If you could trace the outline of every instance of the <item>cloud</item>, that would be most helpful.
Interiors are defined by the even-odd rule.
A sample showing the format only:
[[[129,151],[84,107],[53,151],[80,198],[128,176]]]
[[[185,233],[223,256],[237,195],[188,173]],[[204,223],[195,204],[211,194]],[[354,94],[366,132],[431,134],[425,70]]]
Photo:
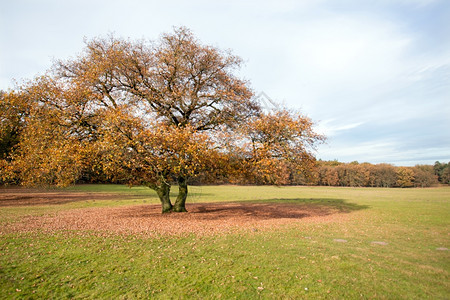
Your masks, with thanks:
[[[342,120],[332,119],[322,122],[318,123],[316,127],[316,131],[327,136],[329,138],[334,136],[338,134],[339,132],[346,131],[356,128],[365,123],[363,122],[357,122],[345,124],[342,124]]]

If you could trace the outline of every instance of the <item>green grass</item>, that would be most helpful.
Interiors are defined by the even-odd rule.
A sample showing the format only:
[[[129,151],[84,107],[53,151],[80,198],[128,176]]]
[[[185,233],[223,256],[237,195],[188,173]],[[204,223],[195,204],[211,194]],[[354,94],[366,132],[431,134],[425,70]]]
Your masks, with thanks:
[[[271,230],[246,231],[217,236],[164,236],[149,238],[137,236],[101,235],[96,233],[62,232],[54,234],[40,233],[12,233],[0,235],[0,299],[80,298],[103,299],[158,298],[291,299],[446,299],[450,298],[450,252],[435,250],[440,247],[450,248],[450,188],[412,189],[340,188],[308,187],[203,186],[190,188],[191,196],[190,201],[195,203],[233,201],[293,203],[328,206],[339,210],[348,217],[342,222],[301,222]],[[69,188],[69,192],[103,192],[134,196],[127,200],[119,199],[77,202],[37,207],[0,207],[0,225],[27,214],[39,214],[75,208],[159,203],[153,192],[146,188],[111,185],[84,185]],[[376,240],[388,245],[372,244]],[[334,241],[345,238],[345,243]]]

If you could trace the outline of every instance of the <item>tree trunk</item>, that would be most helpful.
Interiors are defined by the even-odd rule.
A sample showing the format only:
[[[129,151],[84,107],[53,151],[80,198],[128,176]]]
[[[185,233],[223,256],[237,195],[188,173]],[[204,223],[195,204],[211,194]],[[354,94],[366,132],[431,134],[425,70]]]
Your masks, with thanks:
[[[176,200],[176,201],[173,207],[173,211],[176,212],[187,212],[187,211],[185,207],[186,200],[188,193],[188,189],[187,182],[186,178],[182,177],[178,177],[179,193]]]
[[[160,199],[162,207],[162,213],[166,213],[171,212],[173,208],[172,204],[170,200],[170,185],[164,182],[158,187],[154,187],[154,188],[158,195]]]

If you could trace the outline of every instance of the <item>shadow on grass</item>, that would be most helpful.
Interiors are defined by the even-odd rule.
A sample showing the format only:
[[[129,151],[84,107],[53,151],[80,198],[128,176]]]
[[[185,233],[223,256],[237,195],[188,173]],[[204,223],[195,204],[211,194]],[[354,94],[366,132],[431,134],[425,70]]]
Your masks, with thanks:
[[[369,208],[369,206],[346,202],[344,199],[329,199],[325,198],[315,199],[306,199],[297,198],[293,199],[269,199],[254,201],[243,201],[212,203],[205,203],[187,204],[188,211],[198,219],[209,220],[224,219],[236,217],[246,217],[254,219],[273,219],[288,218],[297,219],[314,216],[324,216],[339,213],[348,213],[355,211]]]
[[[370,208],[366,205],[361,205],[353,203],[350,203],[343,199],[327,198],[276,198],[274,199],[269,199],[250,201],[253,203],[278,203],[285,204],[306,205],[310,205],[320,207],[325,207],[337,210],[342,213],[348,213],[350,212]]]

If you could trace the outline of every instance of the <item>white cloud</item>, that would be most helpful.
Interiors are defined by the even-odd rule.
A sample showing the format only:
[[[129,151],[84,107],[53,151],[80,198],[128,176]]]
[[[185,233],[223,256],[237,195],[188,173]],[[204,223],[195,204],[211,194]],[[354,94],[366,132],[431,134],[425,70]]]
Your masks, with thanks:
[[[364,124],[366,122],[359,122],[349,123],[343,124],[343,120],[331,119],[329,120],[323,121],[318,123],[315,130],[319,133],[322,134],[326,135],[327,137],[331,137],[342,131],[347,131],[358,127]]]

